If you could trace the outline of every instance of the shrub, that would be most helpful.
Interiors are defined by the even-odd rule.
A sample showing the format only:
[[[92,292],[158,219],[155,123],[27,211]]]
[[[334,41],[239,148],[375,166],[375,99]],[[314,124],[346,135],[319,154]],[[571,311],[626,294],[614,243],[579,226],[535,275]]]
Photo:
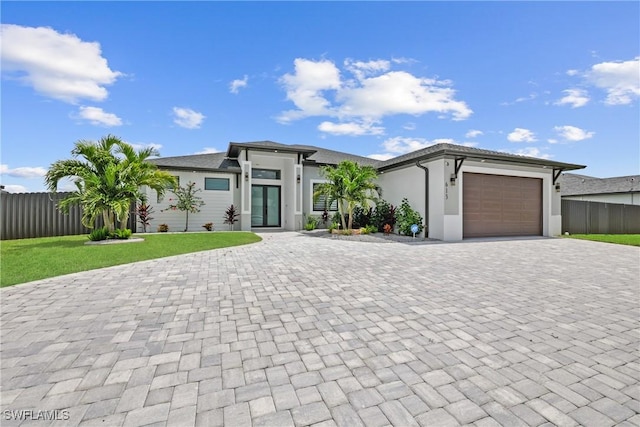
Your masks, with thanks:
[[[120,239],[125,240],[130,238],[133,232],[129,229],[116,229],[110,234],[110,238],[115,239]]]
[[[143,231],[145,233],[147,232],[147,228],[150,224],[150,221],[155,218],[150,216],[153,212],[153,208],[149,205],[145,203],[142,203],[137,206],[136,211],[138,218],[139,223],[142,225]]]
[[[311,231],[315,229],[318,223],[318,219],[312,216],[309,216],[308,215],[306,224],[304,225],[304,229],[308,231]]]
[[[107,227],[105,226],[106,227],[98,228],[92,230],[88,237],[90,241],[99,241],[106,240],[109,236],[109,232]]]
[[[160,224],[157,229],[158,232],[168,232],[169,228],[170,227],[166,224]]]
[[[323,224],[324,225],[326,225],[329,220],[329,214],[327,210],[325,209],[321,215],[321,217],[320,217]]]
[[[204,224],[202,227],[206,229],[208,231],[212,231],[214,227],[212,222],[211,222]]]
[[[379,230],[378,229],[376,226],[372,225],[367,225],[362,229],[362,233],[365,234],[370,234],[375,233]]]
[[[328,228],[329,232],[331,232],[340,228],[339,222],[333,221]]]
[[[396,208],[384,200],[380,199],[376,204],[376,206],[371,216],[371,220],[369,224],[375,225],[380,232],[384,232],[384,226],[388,224],[392,230],[396,222]]]
[[[420,214],[416,211],[411,208],[406,198],[404,198],[398,210],[397,215],[397,219],[398,227],[400,234],[408,235],[412,235],[411,226],[415,223],[418,227],[418,232],[415,234],[419,234],[423,229],[423,220]]]
[[[224,217],[224,224],[229,224],[230,226],[230,230],[233,230],[234,225],[240,215],[237,209],[233,204],[229,206],[225,212]]]
[[[383,229],[383,231],[385,235],[389,235],[392,231],[392,228],[390,224],[384,224]]]
[[[359,205],[354,208],[353,213],[353,228],[360,228],[364,227],[369,224],[371,224],[371,218],[373,210],[371,207],[364,207]]]

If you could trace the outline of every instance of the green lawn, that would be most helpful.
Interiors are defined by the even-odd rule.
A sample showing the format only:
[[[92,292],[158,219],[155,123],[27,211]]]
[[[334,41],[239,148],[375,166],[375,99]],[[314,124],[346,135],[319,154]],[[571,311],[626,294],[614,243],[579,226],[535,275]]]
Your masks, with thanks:
[[[260,242],[260,237],[250,232],[220,232],[212,233],[202,232],[200,233],[150,234],[133,236],[145,238],[145,242],[104,245],[84,245],[88,240],[87,235],[41,238],[1,241],[0,246],[0,287],[72,273],[134,262],[194,252]]]
[[[614,235],[610,234],[574,234],[566,236],[566,237],[611,243],[619,244],[636,246],[640,246],[640,234],[618,234]]]

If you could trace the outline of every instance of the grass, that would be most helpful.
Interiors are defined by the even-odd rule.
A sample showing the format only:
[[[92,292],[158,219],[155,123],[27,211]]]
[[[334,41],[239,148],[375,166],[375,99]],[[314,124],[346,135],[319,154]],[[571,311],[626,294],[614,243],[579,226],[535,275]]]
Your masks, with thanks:
[[[212,233],[202,232],[200,233],[148,234],[135,236],[144,238],[145,242],[135,243],[100,245],[84,245],[88,240],[86,235],[27,239],[2,241],[0,248],[0,288],[17,284],[61,275],[175,255],[247,244],[261,241],[260,237],[250,232],[228,232]]]
[[[572,238],[587,240],[603,242],[619,244],[636,246],[640,246],[640,234],[576,234],[565,236]]]

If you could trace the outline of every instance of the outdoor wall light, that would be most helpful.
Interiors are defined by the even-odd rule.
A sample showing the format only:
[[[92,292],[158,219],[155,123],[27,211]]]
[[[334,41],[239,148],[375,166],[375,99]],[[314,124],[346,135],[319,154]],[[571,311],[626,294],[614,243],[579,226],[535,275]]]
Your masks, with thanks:
[[[244,178],[245,176],[245,181],[248,181],[249,179],[249,173],[247,172],[245,172]]]
[[[298,174],[296,180],[297,183],[299,184],[301,182],[301,178],[300,174]]]
[[[450,184],[453,186],[455,186],[456,181],[456,177],[455,174],[451,174],[450,180]]]
[[[556,182],[555,187],[556,192],[560,192],[561,190],[560,184],[558,182],[557,184]]]

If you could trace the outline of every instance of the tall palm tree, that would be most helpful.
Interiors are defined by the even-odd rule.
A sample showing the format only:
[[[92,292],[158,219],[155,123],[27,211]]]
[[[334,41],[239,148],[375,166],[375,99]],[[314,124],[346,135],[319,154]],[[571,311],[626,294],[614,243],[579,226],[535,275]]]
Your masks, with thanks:
[[[60,202],[58,207],[66,213],[71,205],[80,204],[83,208],[82,224],[89,228],[93,228],[98,217],[102,215],[105,224],[111,232],[115,229],[116,221],[120,222],[121,229],[125,227],[128,219],[131,204],[141,197],[140,186],[146,185],[163,194],[168,185],[175,185],[175,178],[166,172],[158,171],[155,166],[145,161],[150,155],[157,155],[157,149],[144,149],[137,152],[131,146],[115,136],[109,135],[96,142],[88,141],[78,141],[72,151],[74,159],[60,160],[53,163],[45,176],[45,182],[50,191],[57,191],[59,181],[64,178],[70,178],[74,180],[77,190]]]
[[[330,205],[333,201],[337,201],[338,209],[341,219],[343,229],[351,230],[353,223],[353,209],[359,205],[366,206],[369,200],[373,201],[377,199],[376,192],[379,192],[379,187],[374,182],[377,177],[377,172],[372,166],[360,165],[355,162],[346,160],[341,162],[336,166],[323,166],[320,170],[320,174],[328,181],[320,185],[314,196],[315,199],[320,195],[324,195]],[[345,212],[348,216],[348,225],[345,220]]]

